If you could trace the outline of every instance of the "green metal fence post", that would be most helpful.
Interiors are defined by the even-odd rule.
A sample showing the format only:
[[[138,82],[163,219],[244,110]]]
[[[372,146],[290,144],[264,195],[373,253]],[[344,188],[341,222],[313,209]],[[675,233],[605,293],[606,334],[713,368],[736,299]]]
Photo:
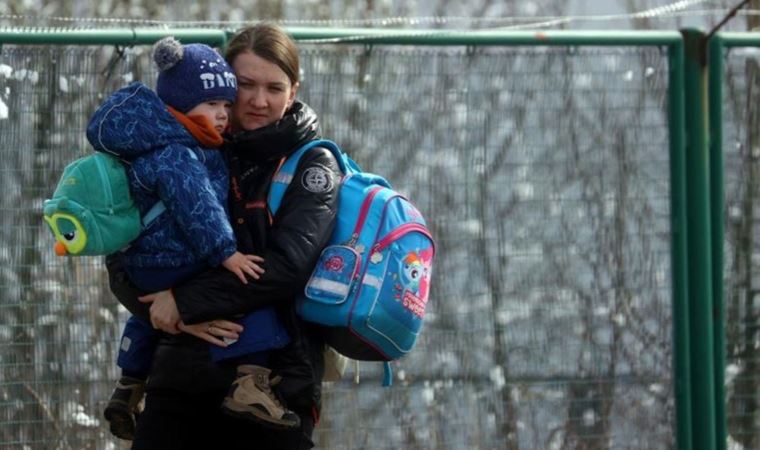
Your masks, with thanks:
[[[710,182],[711,232],[713,300],[714,352],[716,450],[725,450],[727,445],[727,430],[725,400],[725,325],[723,273],[724,269],[723,260],[724,232],[723,226],[724,208],[722,133],[723,122],[722,113],[723,103],[722,99],[723,67],[723,41],[717,33],[708,42],[709,50],[708,59],[709,71],[708,75],[710,140],[709,141]]]
[[[683,41],[669,46],[669,120],[671,191],[672,280],[673,298],[672,302],[673,318],[673,381],[676,410],[676,447],[681,450],[688,450],[692,449],[691,438],[691,412],[689,368],[689,340],[687,245],[685,159],[684,80],[684,54]]]
[[[698,30],[689,29],[681,31],[684,37],[685,102],[686,114],[686,155],[688,271],[690,367],[692,422],[692,449],[715,450],[715,389],[713,355],[712,286],[709,188],[710,182],[708,144],[707,84],[704,34]]]

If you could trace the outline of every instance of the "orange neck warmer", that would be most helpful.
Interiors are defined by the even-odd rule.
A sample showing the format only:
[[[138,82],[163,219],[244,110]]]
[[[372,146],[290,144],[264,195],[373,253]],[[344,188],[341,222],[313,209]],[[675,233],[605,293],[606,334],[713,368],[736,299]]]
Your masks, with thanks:
[[[223,139],[220,133],[212,126],[210,122],[205,116],[195,115],[188,116],[167,105],[168,111],[190,132],[193,137],[197,139],[202,146],[206,148],[218,148],[223,143]]]

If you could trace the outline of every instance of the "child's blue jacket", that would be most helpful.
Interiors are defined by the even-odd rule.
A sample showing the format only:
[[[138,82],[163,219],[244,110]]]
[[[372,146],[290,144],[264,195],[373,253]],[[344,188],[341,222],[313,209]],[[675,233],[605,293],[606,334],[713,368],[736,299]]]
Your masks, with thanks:
[[[227,200],[229,177],[223,156],[219,150],[201,148],[199,143],[171,113],[155,93],[142,83],[136,82],[113,93],[97,110],[91,119],[87,129],[87,138],[96,151],[113,154],[127,163],[130,191],[142,215],[146,214],[160,199],[167,210],[145,228],[141,234],[126,251],[124,263],[128,266],[147,268],[172,268],[205,263],[211,266],[217,266],[236,251],[236,242],[227,215]]]

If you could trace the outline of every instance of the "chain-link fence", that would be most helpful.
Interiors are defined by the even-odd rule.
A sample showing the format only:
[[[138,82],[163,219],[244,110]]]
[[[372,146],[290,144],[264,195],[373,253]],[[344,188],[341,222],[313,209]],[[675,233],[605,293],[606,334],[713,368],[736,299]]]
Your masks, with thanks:
[[[719,106],[723,110],[724,208],[720,213],[724,226],[724,278],[723,305],[725,317],[725,339],[726,367],[725,372],[727,433],[731,444],[743,449],[760,449],[760,297],[760,259],[760,242],[757,238],[760,234],[760,111],[760,80],[759,47],[740,47],[727,49],[722,56],[725,69],[723,77],[723,100]]]
[[[367,170],[385,175],[399,190],[409,195],[428,219],[438,247],[425,328],[416,349],[395,365],[394,387],[382,389],[377,364],[361,364],[361,383],[355,385],[353,365],[343,381],[326,385],[323,418],[315,433],[318,449],[667,449],[676,447],[672,262],[669,57],[665,46],[629,47],[536,46],[524,47],[301,44],[303,83],[298,95],[319,113],[325,136],[335,140]],[[0,193],[0,235],[7,244],[0,246],[0,449],[30,448],[109,449],[124,446],[109,434],[101,413],[117,375],[115,360],[118,338],[126,314],[110,293],[100,258],[55,258],[51,238],[41,219],[41,202],[50,195],[65,163],[89,151],[83,132],[92,110],[110,92],[133,80],[155,83],[148,47],[3,45],[0,51]],[[746,368],[752,359],[737,353],[729,367]]]

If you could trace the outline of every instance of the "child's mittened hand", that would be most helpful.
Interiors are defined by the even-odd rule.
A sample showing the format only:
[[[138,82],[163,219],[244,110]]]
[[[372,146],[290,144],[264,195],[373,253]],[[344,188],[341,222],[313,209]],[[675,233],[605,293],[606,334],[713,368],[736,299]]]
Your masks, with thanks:
[[[247,274],[257,281],[260,277],[260,274],[264,274],[264,269],[257,263],[263,263],[264,259],[256,255],[245,255],[239,252],[236,252],[225,260],[222,264],[228,270],[236,274],[243,284],[247,284],[248,282],[245,275]]]

